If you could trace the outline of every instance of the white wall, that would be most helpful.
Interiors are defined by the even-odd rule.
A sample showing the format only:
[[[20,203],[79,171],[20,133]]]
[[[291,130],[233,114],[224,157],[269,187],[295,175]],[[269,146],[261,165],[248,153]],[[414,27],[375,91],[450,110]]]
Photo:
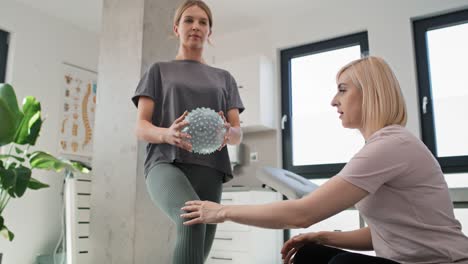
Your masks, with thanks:
[[[277,107],[274,114],[278,123],[281,112],[280,101],[279,50],[292,47],[346,35],[367,30],[370,53],[385,58],[393,68],[399,80],[408,106],[409,118],[407,126],[416,135],[420,136],[417,90],[416,67],[412,36],[412,19],[430,16],[468,7],[468,0],[396,0],[390,1],[372,0],[339,1],[331,0],[323,2],[319,9],[310,9],[304,8],[303,14],[289,17],[277,17],[265,24],[250,29],[228,34],[214,30],[214,46],[209,48],[206,56],[208,61],[218,61],[228,60],[235,57],[256,54],[263,54],[270,57],[276,64],[278,76],[276,83]],[[239,170],[239,174],[242,178],[235,181],[234,184],[260,184],[252,176],[260,165],[281,166],[281,133],[272,133],[268,132],[261,135],[245,135],[244,142],[248,145],[255,145],[252,139],[262,138],[264,148],[255,147],[259,154],[259,162],[250,164]]]
[[[0,0],[0,29],[11,32],[12,39],[9,52],[7,74],[7,82],[11,83],[16,89],[17,95],[20,102],[26,95],[33,95],[41,102],[45,121],[36,148],[57,154],[58,148],[58,131],[59,115],[61,110],[62,80],[62,62],[67,62],[91,69],[96,70],[98,61],[99,41],[97,34],[85,31],[59,20],[49,17],[18,3],[11,1]],[[27,264],[34,263],[36,256],[42,254],[51,254],[57,242],[60,233],[61,195],[63,176],[52,173],[35,171],[33,176],[51,185],[50,188],[37,191],[28,190],[22,198],[16,200],[12,199],[4,214],[7,226],[17,235],[12,243],[0,236],[0,250],[3,254],[3,264]]]

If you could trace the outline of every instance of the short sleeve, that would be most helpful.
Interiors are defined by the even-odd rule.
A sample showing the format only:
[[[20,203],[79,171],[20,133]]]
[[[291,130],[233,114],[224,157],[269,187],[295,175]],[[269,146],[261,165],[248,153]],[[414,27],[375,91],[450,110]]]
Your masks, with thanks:
[[[337,175],[350,183],[367,191],[370,193],[374,193],[383,185],[400,175],[403,175],[408,168],[408,157],[405,156],[405,143],[397,139],[389,137],[384,137],[368,143],[353,157]]]
[[[161,81],[159,65],[155,63],[147,70],[140,80],[138,84],[134,94],[132,100],[135,106],[138,107],[139,96],[143,96],[151,98],[153,101],[157,101],[158,99],[161,88]]]
[[[243,112],[245,108],[240,97],[240,96],[237,84],[233,76],[229,73],[228,72],[228,76],[227,85],[228,95],[227,110],[229,110],[235,108],[239,109],[239,113]]]

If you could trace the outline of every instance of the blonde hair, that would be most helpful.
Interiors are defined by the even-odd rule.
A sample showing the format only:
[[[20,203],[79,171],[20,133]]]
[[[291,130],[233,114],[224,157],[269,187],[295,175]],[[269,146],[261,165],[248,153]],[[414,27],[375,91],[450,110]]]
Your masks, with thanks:
[[[186,0],[178,7],[176,11],[174,16],[173,23],[174,25],[178,25],[182,16],[183,12],[187,9],[193,6],[197,6],[203,10],[207,15],[210,29],[212,28],[213,24],[212,12],[211,11],[207,4],[201,0]]]
[[[407,111],[405,102],[400,87],[398,80],[388,64],[381,58],[373,56],[369,56],[351,62],[340,69],[337,74],[337,80],[344,72],[349,76],[353,84],[361,90],[363,98],[362,103],[362,127],[371,131],[376,131],[386,126],[396,124],[405,126],[407,121]]]

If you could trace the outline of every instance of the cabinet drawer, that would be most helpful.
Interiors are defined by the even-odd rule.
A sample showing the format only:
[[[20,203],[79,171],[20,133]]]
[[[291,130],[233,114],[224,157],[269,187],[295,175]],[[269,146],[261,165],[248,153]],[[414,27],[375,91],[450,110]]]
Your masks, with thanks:
[[[250,199],[250,193],[242,192],[223,192],[222,195],[221,200],[221,204],[227,205],[231,205],[248,204]]]
[[[217,225],[217,230],[220,231],[226,231],[243,232],[247,232],[251,230],[250,226],[244,225],[239,224],[231,222],[226,222]]]
[[[232,205],[249,204],[250,194],[245,192],[223,192],[222,195],[221,200],[221,204],[226,205]],[[243,225],[231,222],[227,222],[219,224],[218,225],[217,229],[221,231],[249,231],[250,227],[246,225]]]
[[[219,251],[214,250],[209,256],[206,262],[206,264],[241,264],[252,263],[253,259],[252,260],[248,253],[235,252]]]
[[[216,233],[213,245],[213,250],[218,250],[239,251],[248,251],[249,247],[250,232],[225,232],[221,231]]]

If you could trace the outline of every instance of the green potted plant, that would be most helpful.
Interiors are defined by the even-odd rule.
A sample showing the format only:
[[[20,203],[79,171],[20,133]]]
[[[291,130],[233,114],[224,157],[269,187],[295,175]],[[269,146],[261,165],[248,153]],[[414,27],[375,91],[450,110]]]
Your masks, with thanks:
[[[11,241],[14,237],[13,232],[6,227],[7,222],[2,214],[5,208],[8,204],[11,198],[19,198],[23,196],[27,189],[38,190],[49,186],[32,177],[32,170],[36,169],[51,170],[58,172],[62,171],[88,173],[89,169],[81,163],[64,159],[59,159],[46,152],[38,150],[30,150],[30,147],[35,145],[40,133],[41,127],[43,123],[41,116],[41,105],[34,97],[30,96],[24,97],[22,108],[19,107],[14,89],[11,85],[0,83],[0,146],[8,152],[3,154],[0,151],[0,233],[7,239]],[[0,264],[1,262],[1,252],[0,254]]]

